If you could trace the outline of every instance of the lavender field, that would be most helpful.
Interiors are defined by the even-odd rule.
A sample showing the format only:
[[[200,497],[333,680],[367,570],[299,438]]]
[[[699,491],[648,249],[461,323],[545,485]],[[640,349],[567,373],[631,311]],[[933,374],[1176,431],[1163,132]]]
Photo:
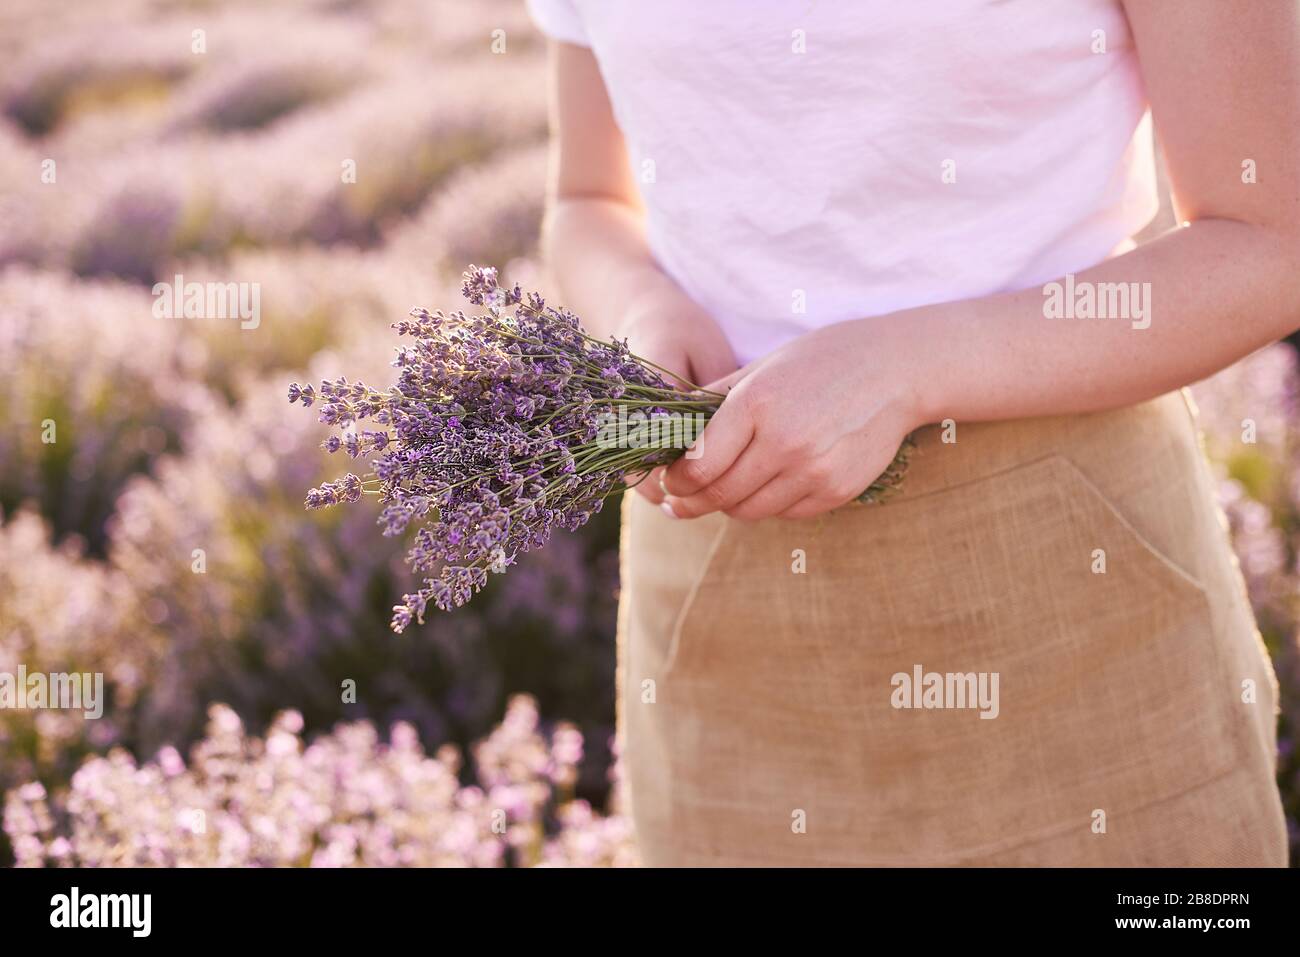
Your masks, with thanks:
[[[417,305],[455,307],[466,263],[495,263],[511,278],[531,279],[545,178],[544,50],[520,3],[421,0],[191,2],[143,0],[77,6],[18,0],[0,13],[0,357],[0,673],[104,673],[102,716],[37,708],[0,710],[0,789],[7,790],[0,861],[19,864],[430,865],[625,864],[633,853],[612,785],[615,529],[609,520],[531,557],[473,607],[395,638],[387,619],[412,580],[402,561],[406,544],[377,535],[374,510],[309,514],[302,497],[330,474],[320,425],[286,405],[287,382],[370,368],[382,380],[396,339],[388,326]],[[159,316],[154,284],[256,287],[258,308]]]
[[[617,510],[534,553],[467,607],[396,636],[387,627],[393,607],[412,586],[404,541],[377,534],[374,508],[305,511],[304,492],[339,473],[320,446],[325,430],[286,402],[285,385],[363,371],[386,382],[395,338],[389,326],[417,306],[458,308],[460,273],[469,262],[498,265],[507,279],[544,287],[536,253],[546,167],[544,47],[519,0],[123,0],[98,5],[7,0],[0,12],[0,554],[0,673],[103,673],[102,715],[37,707],[0,709],[1,865],[617,866],[637,863],[613,749]],[[1195,389],[1234,542],[1282,685],[1281,782],[1296,857],[1300,839],[1300,373],[1293,348],[1279,343]],[[193,285],[230,291],[222,309],[186,310],[182,293]]]

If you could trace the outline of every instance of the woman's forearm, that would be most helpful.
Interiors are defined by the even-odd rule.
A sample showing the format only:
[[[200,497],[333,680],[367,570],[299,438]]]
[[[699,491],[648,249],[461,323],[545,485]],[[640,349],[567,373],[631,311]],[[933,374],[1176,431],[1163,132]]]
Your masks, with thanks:
[[[656,265],[646,244],[640,213],[617,200],[581,197],[555,200],[548,212],[544,233],[545,254],[552,274],[559,285],[564,306],[579,315],[590,334],[600,337],[621,334],[636,315],[672,305],[680,307],[684,297],[679,288]]]
[[[690,388],[710,383],[736,369],[736,360],[727,339],[713,320],[657,265],[647,246],[640,211],[616,199],[600,197],[566,197],[562,194],[548,213],[545,231],[546,254],[565,306],[580,316],[589,334],[601,338],[612,336],[626,339],[634,352],[663,369],[679,385]]]
[[[875,321],[877,334],[906,336],[905,352],[917,355],[919,417],[927,423],[947,419],[974,421],[1094,411],[1139,402],[1201,379],[1300,326],[1300,242],[1276,230],[1228,220],[1206,219],[1181,227],[1148,244],[1047,287],[908,310]],[[1089,294],[1093,299],[1092,314],[1108,316],[1087,319]]]

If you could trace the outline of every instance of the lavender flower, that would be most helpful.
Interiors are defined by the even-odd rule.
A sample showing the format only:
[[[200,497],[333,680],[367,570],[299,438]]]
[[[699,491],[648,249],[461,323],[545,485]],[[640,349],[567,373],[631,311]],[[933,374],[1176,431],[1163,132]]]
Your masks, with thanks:
[[[12,511],[25,502],[35,503],[52,522],[56,536],[80,535],[94,553],[104,548],[104,527],[119,494],[133,475],[148,470],[162,454],[177,447],[180,434],[196,420],[212,413],[208,391],[194,381],[202,371],[179,326],[151,322],[148,292],[117,282],[84,282],[63,274],[13,267],[0,271],[0,352],[5,371],[0,380],[0,508]]]
[[[385,535],[399,535],[413,524],[417,529],[407,560],[425,583],[395,608],[391,626],[397,632],[422,619],[430,604],[444,611],[464,604],[487,583],[489,573],[501,573],[526,552],[546,545],[555,528],[576,531],[600,511],[605,499],[628,488],[631,477],[681,456],[700,425],[717,410],[725,396],[695,387],[688,393],[671,386],[663,370],[629,352],[626,341],[599,341],[583,333],[576,315],[546,306],[542,297],[499,285],[496,269],[471,267],[463,275],[462,295],[487,313],[471,317],[419,309],[393,327],[414,341],[400,349],[394,364],[400,371],[397,383],[384,392],[344,378],[323,381],[317,391],[292,383],[288,399],[310,406],[319,400],[319,421],[339,430],[338,441],[327,440],[324,448],[371,461],[371,478],[365,481],[352,474],[309,491],[306,506],[317,509],[372,494],[379,498]],[[898,485],[905,465],[907,448],[863,497],[870,502]],[[613,442],[605,430],[614,422],[621,431]],[[381,428],[358,428],[367,419]]]
[[[126,729],[121,723],[135,698],[142,692],[152,654],[146,642],[131,634],[125,626],[130,584],[124,575],[85,558],[75,535],[56,545],[51,542],[47,523],[30,510],[2,516],[0,527],[0,672],[16,673],[21,665],[30,673],[102,674],[108,706],[100,719],[88,718],[82,709],[0,708],[0,792],[29,779],[57,780],[66,778],[85,755],[117,743]]]
[[[425,263],[434,260],[441,264],[489,261],[506,264],[514,276],[518,274],[512,263],[534,250],[541,226],[546,189],[547,147],[544,141],[497,154],[483,163],[470,166],[455,175],[433,195],[419,213],[390,231],[389,252],[406,261]]]
[[[474,749],[477,781],[462,785],[462,757],[452,745],[427,755],[410,724],[394,723],[386,744],[369,721],[344,724],[306,744],[303,717],[293,710],[279,713],[263,739],[249,736],[237,715],[223,704],[210,707],[206,738],[192,750],[188,765],[176,748],[164,747],[153,761],[139,765],[123,748],[85,761],[66,788],[51,792],[34,780],[12,789],[4,803],[3,824],[19,866],[220,866],[562,866],[628,866],[637,864],[630,821],[616,812],[603,816],[556,784],[556,768],[567,768],[580,754],[571,729],[560,728],[548,743],[532,699],[520,695],[509,702],[504,722]]]

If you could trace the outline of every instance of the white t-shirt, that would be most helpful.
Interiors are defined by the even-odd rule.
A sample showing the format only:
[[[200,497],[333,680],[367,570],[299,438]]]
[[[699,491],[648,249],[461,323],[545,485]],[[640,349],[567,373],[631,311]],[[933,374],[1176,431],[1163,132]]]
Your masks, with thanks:
[[[589,46],[598,63],[646,205],[648,243],[660,266],[719,321],[743,364],[811,328],[911,307],[1036,286],[1098,263],[1145,225],[1158,210],[1151,131],[1137,57],[1119,0],[805,0],[527,0],[541,30],[559,40]]]

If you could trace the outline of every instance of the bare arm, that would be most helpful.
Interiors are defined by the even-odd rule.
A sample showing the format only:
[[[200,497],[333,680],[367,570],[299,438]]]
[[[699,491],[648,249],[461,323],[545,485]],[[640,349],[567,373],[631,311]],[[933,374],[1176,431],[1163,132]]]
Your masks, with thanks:
[[[624,140],[616,123],[596,60],[588,49],[564,43],[552,43],[552,179],[544,239],[546,257],[559,285],[565,306],[580,315],[591,334],[627,336],[634,351],[698,383],[712,380],[735,370],[735,360],[725,339],[714,323],[655,263],[646,245],[640,196],[632,179]]]
[[[639,195],[631,179],[624,139],[616,125],[596,61],[587,49],[569,44],[551,43],[551,172],[544,237],[546,259],[561,287],[566,306],[582,316],[592,335],[611,334],[621,320],[621,303],[625,297],[652,294],[662,281],[644,243]]]
[[[1142,329],[1123,319],[1046,319],[1042,289],[925,307],[830,326],[805,336],[727,380],[735,388],[703,435],[703,456],[676,463],[665,475],[673,512],[686,518],[718,510],[742,518],[812,516],[846,502],[884,469],[906,432],[939,419],[986,420],[1097,410],[1137,402],[1200,379],[1300,326],[1300,6],[1292,0],[1125,0],[1156,124],[1164,145],[1181,227],[1153,242],[1078,274],[1076,283],[1147,283],[1151,292],[1150,325]],[[1257,182],[1243,176],[1246,161],[1253,162]]]
[[[1165,151],[1176,213],[1183,225],[1155,241],[1077,275],[1076,282],[1150,284],[1150,326],[1143,329],[1121,319],[1045,320],[1042,289],[920,310],[896,318],[917,323],[918,334],[936,345],[937,387],[924,396],[923,417],[975,420],[1094,410],[1140,401],[1205,377],[1300,326],[1300,4],[1284,0],[1126,0],[1156,125]],[[1253,163],[1256,181],[1250,183],[1242,164]]]

